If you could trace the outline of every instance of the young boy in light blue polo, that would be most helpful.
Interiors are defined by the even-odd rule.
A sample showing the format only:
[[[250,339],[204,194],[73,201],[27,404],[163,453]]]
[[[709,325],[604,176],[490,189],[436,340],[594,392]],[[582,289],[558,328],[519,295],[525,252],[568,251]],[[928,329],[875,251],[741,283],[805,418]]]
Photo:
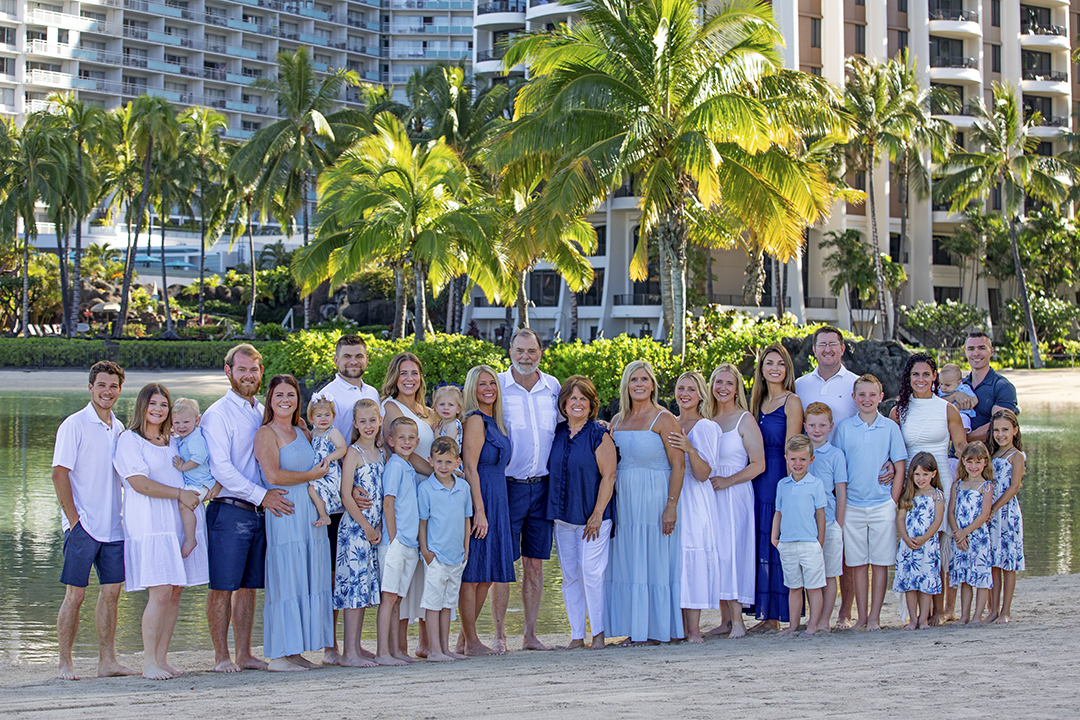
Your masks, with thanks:
[[[804,412],[804,429],[812,444],[814,456],[808,472],[822,481],[826,498],[825,517],[826,521],[823,551],[826,579],[823,595],[822,611],[818,626],[819,631],[829,632],[837,591],[838,579],[843,573],[843,527],[846,510],[847,469],[844,453],[828,440],[834,429],[832,409],[821,401],[808,404]]]
[[[418,489],[419,535],[420,553],[426,565],[421,606],[425,611],[429,661],[450,661],[464,657],[449,649],[449,632],[452,608],[457,605],[462,575],[468,556],[473,510],[470,486],[467,481],[453,474],[460,461],[459,446],[454,438],[445,436],[436,439],[431,446],[429,461],[434,471],[432,475],[422,481]]]
[[[822,605],[822,589],[825,584],[825,569],[822,551],[825,535],[825,491],[820,479],[807,472],[814,457],[811,440],[806,435],[795,435],[785,444],[785,457],[790,474],[778,482],[771,536],[772,544],[779,550],[784,577],[784,583],[789,589],[789,626],[780,632],[780,636],[791,634],[799,629],[804,588],[810,607],[807,629],[802,636],[812,636],[817,632]]]
[[[853,628],[875,631],[880,629],[880,613],[888,583],[888,567],[895,564],[897,542],[896,505],[903,487],[907,450],[899,425],[877,412],[883,394],[880,380],[867,373],[856,380],[853,393],[858,413],[838,424],[832,443],[844,452],[848,473],[847,505],[843,528],[844,553],[847,565],[852,570],[855,598],[858,609],[858,621]],[[883,465],[892,461],[894,473],[891,483],[882,483],[879,478]],[[869,566],[873,566],[873,590],[868,613]]]

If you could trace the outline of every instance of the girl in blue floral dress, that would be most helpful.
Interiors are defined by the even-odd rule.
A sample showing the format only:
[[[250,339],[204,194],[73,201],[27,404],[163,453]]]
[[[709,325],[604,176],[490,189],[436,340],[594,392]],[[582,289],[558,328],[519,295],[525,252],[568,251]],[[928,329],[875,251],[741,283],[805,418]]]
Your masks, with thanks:
[[[380,604],[379,576],[376,545],[379,541],[382,521],[383,497],[382,476],[385,457],[379,448],[381,419],[378,403],[366,398],[356,402],[353,409],[353,438],[343,462],[340,494],[345,511],[339,526],[334,588],[334,610],[343,610],[344,622],[342,666],[374,666],[373,662],[364,657],[361,640],[365,608]],[[353,493],[358,489],[373,502],[370,508],[361,511]]]
[[[988,622],[1006,623],[1010,621],[1011,606],[1016,580],[1016,572],[1025,569],[1023,542],[1023,521],[1017,495],[1024,477],[1026,457],[1022,450],[1022,439],[1016,415],[1008,410],[1000,410],[992,416],[989,449],[992,454],[992,467],[994,471],[994,497],[989,524],[993,586],[990,594]]]
[[[930,452],[919,452],[912,458],[898,506],[897,520],[899,540],[894,577],[894,592],[905,594],[909,620],[905,626],[906,630],[929,628],[929,618],[934,596],[942,592],[940,547],[938,532],[945,514],[945,500],[936,460]]]
[[[949,573],[949,585],[961,589],[961,624],[980,623],[992,584],[990,532],[987,525],[992,505],[994,475],[989,452],[982,442],[976,441],[968,444],[961,453],[954,489],[950,502],[949,518],[953,533]],[[973,614],[971,610],[973,587],[976,591],[976,606]]]

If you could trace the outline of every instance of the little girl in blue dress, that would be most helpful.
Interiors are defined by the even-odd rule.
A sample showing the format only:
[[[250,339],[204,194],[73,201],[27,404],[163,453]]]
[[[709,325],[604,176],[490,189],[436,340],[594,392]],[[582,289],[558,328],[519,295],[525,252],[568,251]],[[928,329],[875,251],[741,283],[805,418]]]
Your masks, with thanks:
[[[1010,410],[1000,410],[992,416],[989,450],[992,454],[992,466],[994,473],[993,503],[989,523],[993,585],[990,595],[988,622],[1007,623],[1011,618],[1011,607],[1017,572],[1025,569],[1023,541],[1023,521],[1017,495],[1025,473],[1026,456],[1022,451],[1022,439],[1016,415]]]
[[[463,437],[463,394],[461,389],[455,385],[441,385],[435,389],[432,398],[432,404],[435,412],[429,420],[432,424],[435,437],[452,437],[461,448]]]
[[[894,576],[894,592],[905,594],[909,620],[905,626],[906,630],[929,628],[929,618],[934,596],[942,592],[940,546],[938,532],[944,518],[945,502],[936,460],[930,452],[918,452],[911,461],[902,494],[899,501],[897,522],[899,539]]]
[[[329,462],[329,468],[324,476],[308,483],[308,493],[318,512],[318,518],[313,524],[317,526],[330,525],[329,515],[343,510],[340,497],[341,469],[339,462],[346,454],[349,445],[333,424],[336,414],[334,400],[328,395],[312,397],[307,410],[307,416],[313,427],[311,442],[318,462],[326,458]]]
[[[961,454],[953,493],[950,502],[949,520],[953,530],[952,549],[949,571],[949,585],[961,589],[961,623],[980,623],[988,599],[989,591],[992,586],[990,533],[987,525],[992,503],[994,476],[989,453],[983,442],[975,441],[968,444]],[[973,615],[971,611],[973,587],[976,591],[976,607]]]

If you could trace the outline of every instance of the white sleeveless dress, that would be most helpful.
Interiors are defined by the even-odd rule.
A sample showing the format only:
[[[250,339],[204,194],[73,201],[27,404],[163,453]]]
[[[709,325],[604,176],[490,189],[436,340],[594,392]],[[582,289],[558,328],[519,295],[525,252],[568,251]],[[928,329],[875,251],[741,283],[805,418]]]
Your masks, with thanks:
[[[945,495],[945,506],[948,508],[953,478],[949,463],[948,452],[951,438],[949,432],[947,411],[949,403],[940,397],[920,398],[910,397],[907,415],[900,427],[908,452],[908,467],[912,458],[919,452],[927,452],[933,455],[938,465],[939,478]],[[951,535],[951,529],[946,521],[940,527],[946,534]]]
[[[725,489],[714,491],[714,501],[720,563],[720,600],[738,600],[744,607],[754,604],[756,572],[756,537],[753,482],[747,481]],[[728,477],[747,467],[749,458],[737,428],[750,413],[743,413],[733,430],[721,434],[718,454],[714,471],[717,476]]]
[[[700,482],[694,475],[687,460],[682,493],[679,502],[678,513],[682,525],[681,546],[682,567],[681,606],[686,609],[718,609],[720,605],[720,563],[719,559],[717,521],[713,488],[710,481]],[[703,418],[692,427],[687,437],[700,456],[710,468],[710,477],[715,476],[722,432],[718,425],[710,419]]]

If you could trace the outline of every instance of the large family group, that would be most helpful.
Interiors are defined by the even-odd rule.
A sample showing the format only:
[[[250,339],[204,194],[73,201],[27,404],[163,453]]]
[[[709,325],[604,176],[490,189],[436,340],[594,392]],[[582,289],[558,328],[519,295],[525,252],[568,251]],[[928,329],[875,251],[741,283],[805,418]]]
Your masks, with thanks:
[[[634,645],[772,630],[795,634],[805,613],[805,636],[838,628],[877,630],[891,566],[906,628],[914,630],[956,621],[956,588],[961,588],[961,622],[1009,621],[1016,571],[1024,569],[1022,522],[1016,497],[1025,468],[1014,387],[990,367],[991,341],[973,332],[964,346],[971,374],[922,354],[909,356],[890,417],[879,414],[882,385],[873,375],[857,376],[840,363],[846,348],[840,331],[824,326],[812,336],[817,368],[797,379],[783,345],[760,350],[748,405],[740,370],[729,364],[677,378],[678,417],[659,405],[657,381],[649,362],[633,361],[622,372],[618,413],[609,423],[598,420],[599,400],[591,379],[576,374],[562,383],[538,370],[543,350],[535,332],[523,327],[510,340],[510,371],[472,367],[463,388],[441,383],[428,398],[423,366],[413,353],[395,355],[379,390],[363,382],[368,350],[359,336],[343,336],[336,346],[334,380],[313,395],[303,416],[301,388],[289,374],[272,377],[261,405],[262,363],[255,347],[238,344],[223,361],[231,390],[205,410],[156,383],[141,388],[126,430],[112,412],[125,372],[112,362],[96,363],[89,373],[90,403],[59,426],[53,460],[53,480],[62,511],[66,595],[58,617],[61,678],[74,678],[72,646],[92,566],[101,584],[96,613],[100,675],[135,674],[115,657],[116,604],[121,588],[150,591],[142,622],[145,678],[164,679],[180,674],[167,657],[183,588],[209,583],[206,611],[218,672],[315,668],[301,653],[322,650],[323,662],[357,667],[505,653],[508,588],[521,558],[525,649],[549,649],[536,634],[545,562],[556,545],[572,647],[603,648],[609,637]],[[262,660],[251,653],[256,588],[265,588]],[[491,647],[482,643],[475,623],[490,594],[495,632]],[[361,647],[364,611],[377,606],[376,651]],[[703,609],[720,609],[721,624],[703,634],[699,617]],[[410,657],[407,636],[411,621],[419,621],[419,641]],[[452,645],[448,632],[455,611],[462,629]],[[341,650],[336,637],[338,611],[344,618]],[[840,616],[831,623],[839,588]],[[747,630],[744,612],[759,622]],[[232,623],[235,655],[227,643]]]

